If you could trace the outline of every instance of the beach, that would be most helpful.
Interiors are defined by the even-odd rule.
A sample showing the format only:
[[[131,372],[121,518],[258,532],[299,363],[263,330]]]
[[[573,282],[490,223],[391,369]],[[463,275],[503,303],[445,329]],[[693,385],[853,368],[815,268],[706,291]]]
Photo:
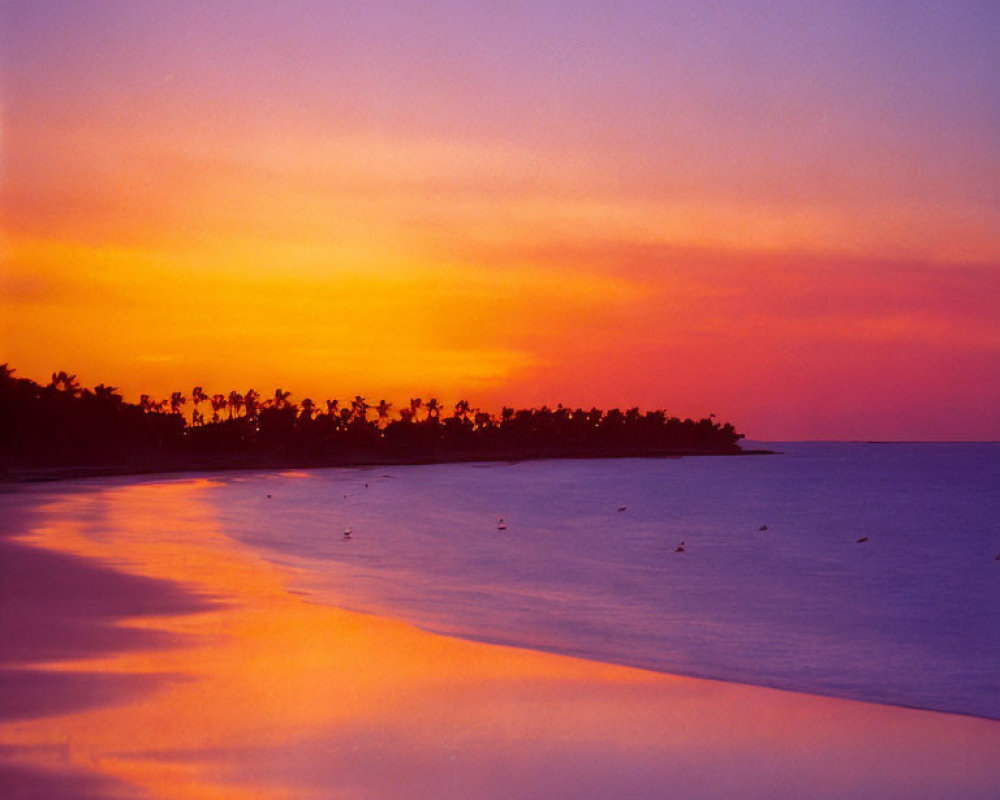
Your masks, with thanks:
[[[0,800],[1000,800],[1000,0],[874,3],[745,0],[599,3],[24,0],[0,3]]]
[[[122,797],[177,798],[371,798],[628,797],[993,798],[1000,783],[1000,722],[986,719],[687,677],[436,634],[390,616],[345,610],[304,589],[294,566],[271,558],[229,534],[226,522],[204,498],[221,484],[210,475],[161,479],[120,478],[14,488],[0,495],[2,518],[3,707],[0,713],[0,785],[9,797],[87,800]]]

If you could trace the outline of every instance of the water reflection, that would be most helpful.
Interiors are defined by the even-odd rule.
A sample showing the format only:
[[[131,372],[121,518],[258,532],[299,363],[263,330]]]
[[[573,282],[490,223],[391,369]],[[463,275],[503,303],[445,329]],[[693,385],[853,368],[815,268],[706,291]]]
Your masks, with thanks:
[[[222,800],[351,797],[398,798],[601,797],[991,797],[1000,780],[1000,724],[990,722],[670,676],[434,636],[395,621],[332,609],[284,589],[289,574],[228,537],[204,496],[216,486],[206,479],[95,486],[92,491],[57,492],[25,538],[57,561],[19,573],[22,589],[48,581],[45,596],[18,603],[6,619],[29,620],[77,591],[77,648],[21,648],[4,686],[46,697],[45,681],[59,683],[66,703],[24,699],[0,723],[0,784],[32,796],[195,798]],[[100,597],[100,587],[122,602],[86,607],[81,597]],[[124,608],[132,608],[127,620],[113,624]],[[4,502],[33,503],[29,495]]]

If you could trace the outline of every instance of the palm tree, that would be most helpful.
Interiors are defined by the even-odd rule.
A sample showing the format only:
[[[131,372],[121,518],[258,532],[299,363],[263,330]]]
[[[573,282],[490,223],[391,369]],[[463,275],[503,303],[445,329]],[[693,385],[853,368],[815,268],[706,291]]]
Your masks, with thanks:
[[[312,420],[313,413],[315,412],[315,403],[308,397],[301,401],[301,416],[308,421]]]
[[[199,411],[198,408],[201,403],[208,400],[208,396],[203,390],[202,386],[196,386],[192,389],[191,398],[194,408],[192,416],[192,424],[203,424],[204,418]],[[196,422],[196,415],[198,420]]]
[[[56,373],[52,373],[52,379],[47,388],[51,388],[55,390],[67,392],[72,396],[77,396],[80,392],[80,386],[75,374],[70,375],[63,371]]]
[[[212,417],[212,422],[219,422],[219,412],[224,409],[225,409],[228,403],[225,395],[221,394],[214,394],[210,399],[213,414]]]
[[[433,397],[426,402],[425,406],[427,413],[428,419],[433,418],[437,419],[440,414],[440,406],[439,401]]]
[[[274,393],[274,408],[284,408],[288,403],[288,399],[292,392],[286,392],[279,388],[277,388]]]
[[[246,414],[247,418],[252,420],[256,418],[259,407],[259,393],[251,387],[244,395],[244,404],[246,408]]]
[[[171,394],[169,404],[170,402],[171,413],[176,414],[180,414],[180,407],[186,403],[186,398],[181,391],[180,393],[176,391]]]
[[[390,411],[392,407],[392,403],[387,403],[383,398],[379,403],[376,409],[379,424],[381,425],[389,416]]]
[[[463,420],[463,421],[467,420],[470,412],[470,403],[466,400],[462,399],[457,402],[454,408],[454,416]]]
[[[366,415],[369,407],[362,396],[358,395],[351,401],[351,417],[355,420],[366,421]]]
[[[410,398],[409,403],[409,407],[412,413],[410,418],[414,421],[417,417],[419,411],[423,404],[422,399],[420,398]]]
[[[94,394],[99,400],[116,404],[121,404],[123,400],[122,396],[117,394],[117,387],[106,386],[102,383],[94,387]]]
[[[339,401],[336,399],[327,399],[325,402],[327,410],[326,415],[329,422],[328,424],[331,429],[336,430],[341,427],[340,420],[340,414]]]
[[[238,417],[244,403],[244,399],[242,395],[234,390],[229,393],[228,399],[229,417],[232,420],[235,411],[236,416]]]

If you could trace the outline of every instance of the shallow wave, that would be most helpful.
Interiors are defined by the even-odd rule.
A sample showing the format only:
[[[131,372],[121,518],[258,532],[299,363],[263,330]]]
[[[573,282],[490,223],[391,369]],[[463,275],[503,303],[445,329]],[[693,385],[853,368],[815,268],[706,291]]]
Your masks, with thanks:
[[[1000,444],[773,444],[783,455],[737,458],[634,459],[528,462],[479,468],[476,464],[311,471],[232,478],[209,496],[227,532],[293,569],[296,587],[332,604],[400,617],[435,631],[665,671],[858,699],[1000,718],[1000,538]]]

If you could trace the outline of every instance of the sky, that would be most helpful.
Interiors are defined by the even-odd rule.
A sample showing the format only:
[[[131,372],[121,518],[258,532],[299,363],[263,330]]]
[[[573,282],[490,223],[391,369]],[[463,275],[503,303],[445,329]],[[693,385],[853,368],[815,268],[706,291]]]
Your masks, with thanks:
[[[497,410],[503,405],[665,408],[677,416],[718,414],[755,439],[1000,439],[1000,10],[993,0],[570,2],[64,2],[2,0],[0,27],[0,361],[43,383],[56,369],[120,387],[129,400],[203,385],[208,392],[284,387],[298,399],[431,397]]]

